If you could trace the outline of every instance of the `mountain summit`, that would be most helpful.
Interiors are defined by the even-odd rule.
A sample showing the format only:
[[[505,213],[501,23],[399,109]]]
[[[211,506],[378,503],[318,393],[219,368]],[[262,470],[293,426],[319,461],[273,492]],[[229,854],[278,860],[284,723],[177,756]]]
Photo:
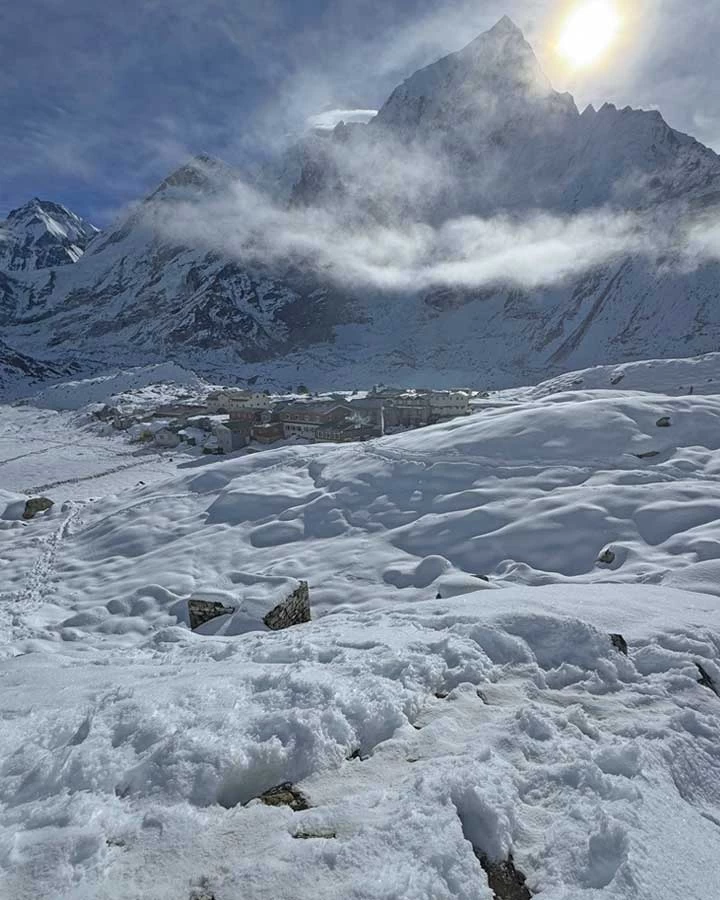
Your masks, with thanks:
[[[305,143],[296,157],[298,174],[286,210],[277,207],[282,190],[271,191],[273,202],[238,200],[243,191],[227,189],[238,176],[220,162],[202,155],[176,170],[124,219],[80,253],[95,230],[63,207],[37,200],[10,215],[0,237],[0,324],[10,345],[43,359],[79,351],[98,359],[154,362],[181,354],[184,364],[216,372],[224,366],[236,374],[262,364],[296,382],[300,370],[307,383],[341,367],[348,383],[415,379],[472,382],[487,379],[499,385],[593,364],[709,352],[720,344],[719,267],[714,261],[674,269],[654,259],[655,236],[645,221],[676,222],[687,210],[713,210],[720,201],[720,157],[693,139],[672,129],[658,113],[606,105],[579,112],[571,95],[555,91],[520,29],[507,17],[466,46],[409,76],[368,124],[339,125],[332,133]],[[475,280],[459,280],[456,266],[441,266],[446,282],[424,281],[424,271],[475,227],[486,235],[459,260],[474,272],[484,270],[488,233],[525,244],[523,228],[540,217],[562,226],[580,221],[582,246],[571,245],[571,267],[525,284],[500,265]],[[596,222],[631,221],[647,233],[630,247],[620,240],[608,255],[593,256]],[[535,229],[528,255],[544,273],[547,241]],[[392,270],[410,265],[410,279],[392,283]],[[249,233],[266,254],[250,252],[245,238]]]
[[[65,265],[77,262],[92,238],[98,233],[97,229],[60,204],[34,198],[26,204],[10,212],[6,220],[0,223],[0,270],[13,271],[25,271]]]

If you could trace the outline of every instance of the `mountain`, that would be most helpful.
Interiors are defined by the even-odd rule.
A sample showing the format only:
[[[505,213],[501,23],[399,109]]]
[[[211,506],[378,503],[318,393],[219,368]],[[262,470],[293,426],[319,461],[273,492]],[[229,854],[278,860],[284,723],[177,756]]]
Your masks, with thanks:
[[[72,264],[79,260],[90,241],[98,233],[97,229],[60,204],[35,198],[20,208],[11,211],[5,221],[0,223],[0,270],[11,272],[43,269]]]
[[[44,380],[68,375],[72,367],[62,367],[38,360],[18,352],[7,345],[4,341],[0,340],[0,388],[5,390],[17,384]]]
[[[340,124],[330,134],[308,136],[286,154],[269,187],[246,183],[225,164],[201,155],[177,170],[115,226],[95,238],[75,264],[40,269],[36,261],[0,271],[0,321],[10,343],[31,355],[61,358],[71,352],[91,362],[151,363],[169,358],[205,371],[273,377],[276,381],[324,386],[385,381],[512,384],[569,369],[649,357],[683,356],[716,350],[720,339],[720,312],[716,300],[720,266],[683,248],[685,217],[714,216],[720,203],[720,157],[693,139],[672,129],[658,112],[606,106],[579,111],[571,95],[555,92],[521,31],[507,17],[464,48],[415,73],[398,87],[369,124]],[[458,238],[465,241],[465,257],[444,276],[424,277]],[[499,260],[507,250],[509,261],[469,280],[461,274],[469,267],[482,270],[488,243]],[[541,274],[523,280],[514,276],[519,266]],[[473,227],[484,235],[480,250],[473,250]],[[562,262],[551,265],[546,258],[560,248]],[[546,229],[559,229],[558,237],[542,242]],[[528,223],[541,222],[528,239]]]

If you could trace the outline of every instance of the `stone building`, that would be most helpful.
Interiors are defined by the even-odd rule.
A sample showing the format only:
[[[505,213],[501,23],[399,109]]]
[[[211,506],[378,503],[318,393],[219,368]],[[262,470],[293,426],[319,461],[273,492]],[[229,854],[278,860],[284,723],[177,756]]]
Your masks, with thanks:
[[[320,402],[299,402],[287,404],[279,409],[276,414],[277,419],[282,423],[284,437],[301,437],[315,440],[318,429],[338,425],[345,422],[352,413],[350,405],[331,402],[318,401]]]

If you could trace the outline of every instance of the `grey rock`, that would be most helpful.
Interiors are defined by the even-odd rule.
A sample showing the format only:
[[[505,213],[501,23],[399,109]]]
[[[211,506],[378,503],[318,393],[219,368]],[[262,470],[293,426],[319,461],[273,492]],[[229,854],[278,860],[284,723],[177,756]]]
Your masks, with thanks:
[[[337,837],[336,832],[329,829],[315,829],[311,830],[298,830],[292,836],[297,839],[333,839]]]
[[[613,647],[621,653],[626,656],[628,655],[628,646],[626,641],[622,635],[618,633],[611,633],[609,636],[611,640]]]
[[[26,501],[25,508],[21,518],[28,520],[33,519],[36,514],[50,509],[55,503],[47,497],[39,497],[37,498],[32,498]]]
[[[637,458],[641,460],[653,458],[659,456],[659,451],[650,451],[645,453],[639,454],[635,454]]]
[[[305,623],[311,620],[308,582],[301,581],[299,587],[289,595],[286,599],[271,610],[263,619],[264,624],[271,630],[281,630],[299,624]]]
[[[611,548],[607,548],[599,555],[597,562],[606,565],[611,565],[615,561],[616,557],[615,553]]]
[[[658,419],[655,425],[660,428],[664,428],[671,427],[671,419],[669,416],[665,416]]]
[[[198,598],[190,598],[188,601],[188,609],[190,625],[191,629],[194,630],[206,623],[220,616],[232,614],[235,610],[231,607],[226,607],[222,604],[218,602],[205,600]]]
[[[259,798],[264,805],[271,806],[288,806],[294,811],[302,811],[310,808],[310,804],[307,798],[289,782],[285,782],[268,790],[261,794]]]
[[[697,669],[700,676],[698,679],[699,684],[712,690],[716,695],[720,697],[720,690],[711,677],[701,664],[697,663],[696,664]]]

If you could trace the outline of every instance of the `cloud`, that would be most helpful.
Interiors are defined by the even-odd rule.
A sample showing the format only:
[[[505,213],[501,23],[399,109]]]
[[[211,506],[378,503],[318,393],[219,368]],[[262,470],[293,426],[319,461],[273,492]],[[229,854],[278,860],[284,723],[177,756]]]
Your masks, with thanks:
[[[377,115],[377,110],[367,109],[333,109],[312,115],[308,118],[306,123],[309,128],[324,131],[332,131],[340,122],[351,123],[359,123],[364,124],[370,121],[373,117]]]
[[[632,256],[644,258],[655,268],[691,269],[720,258],[720,222],[712,215],[688,220],[679,218],[677,208],[641,213],[621,213],[609,208],[567,216],[536,212],[488,217],[466,216],[451,218],[435,225],[415,220],[381,224],[352,207],[290,207],[277,205],[255,187],[238,180],[214,194],[158,204],[149,211],[153,227],[175,243],[216,251],[245,265],[270,266],[276,275],[295,267],[308,267],[326,279],[350,289],[389,292],[420,292],[446,286],[469,290],[508,285],[528,290],[563,284],[595,269]]]

